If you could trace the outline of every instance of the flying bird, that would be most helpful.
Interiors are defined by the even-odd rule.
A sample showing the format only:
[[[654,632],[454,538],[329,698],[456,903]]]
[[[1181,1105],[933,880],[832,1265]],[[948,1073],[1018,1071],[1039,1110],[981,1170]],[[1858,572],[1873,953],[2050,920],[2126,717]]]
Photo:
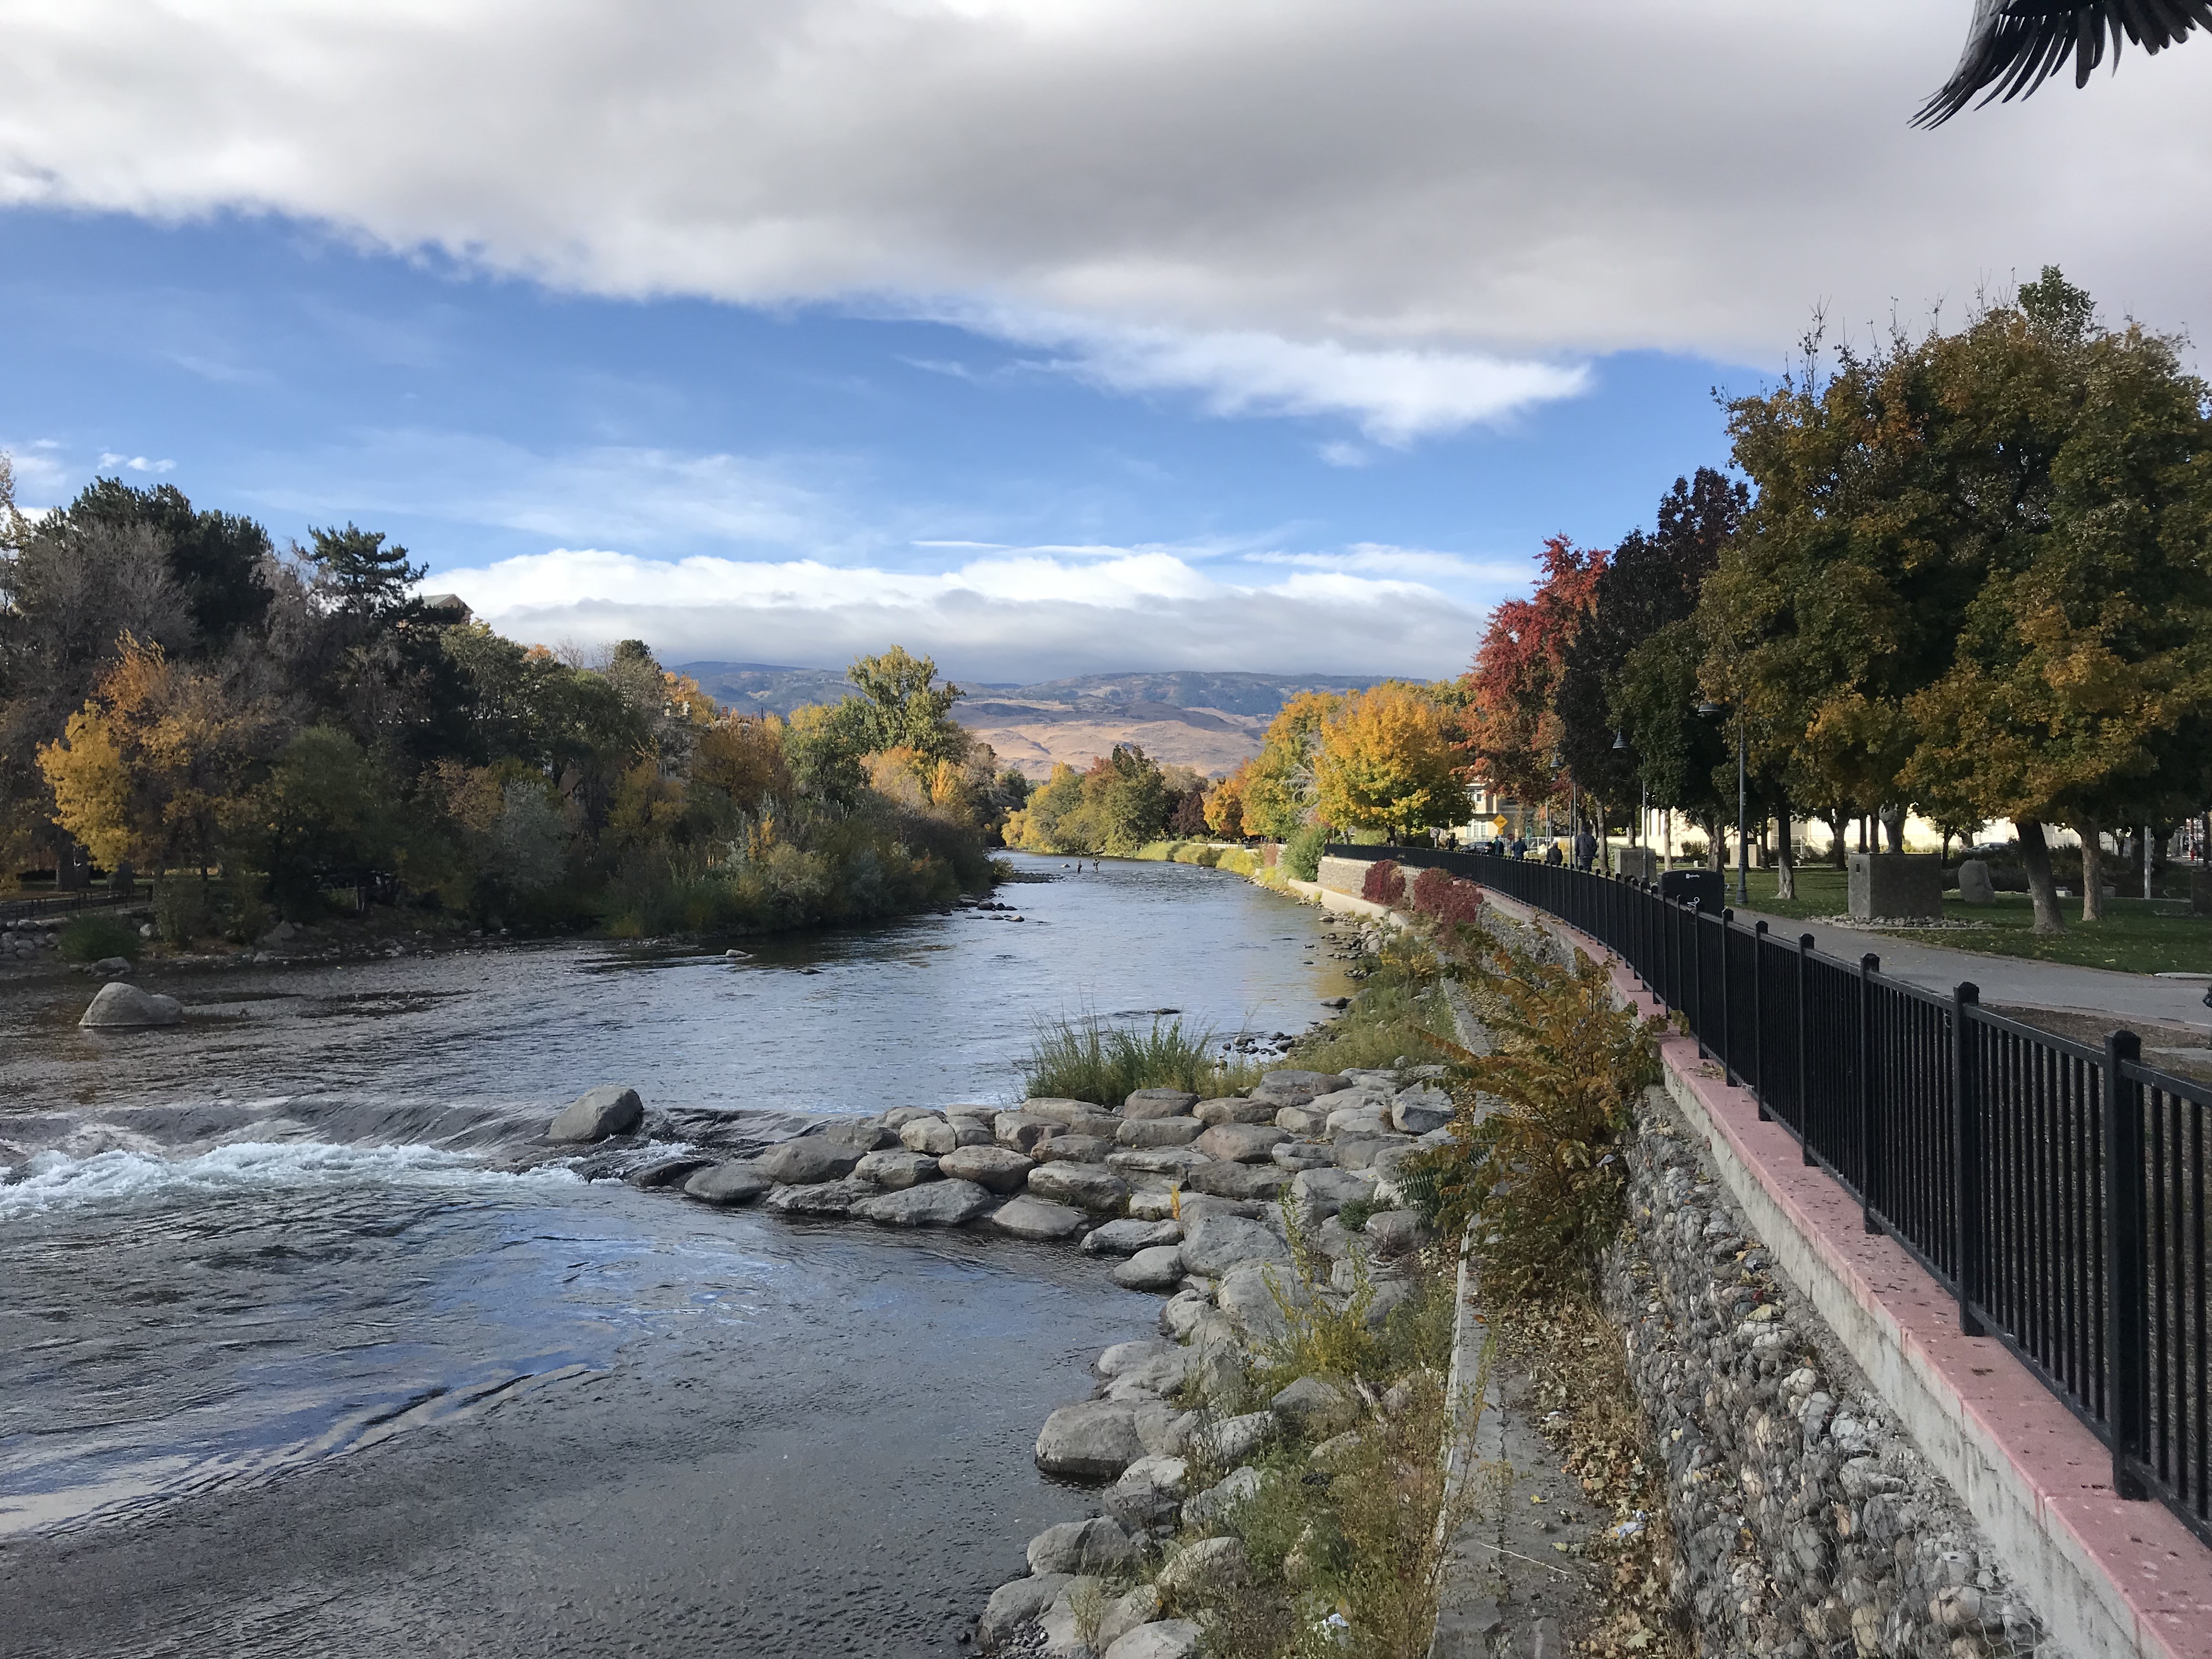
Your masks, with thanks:
[[[2077,88],[2104,59],[2108,40],[2117,66],[2124,36],[2150,55],[2180,42],[2196,27],[2212,32],[2212,0],[1978,0],[1965,52],[1951,78],[1916,115],[1913,125],[1932,128],[1955,115],[1987,88],[1981,103],[2030,94],[2073,58]]]

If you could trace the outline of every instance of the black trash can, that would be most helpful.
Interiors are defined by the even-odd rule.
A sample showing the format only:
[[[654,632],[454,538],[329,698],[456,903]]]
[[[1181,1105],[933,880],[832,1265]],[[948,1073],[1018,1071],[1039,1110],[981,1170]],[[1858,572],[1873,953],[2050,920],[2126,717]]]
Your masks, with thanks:
[[[1662,872],[1658,879],[1661,896],[1686,903],[1694,902],[1705,912],[1717,915],[1727,905],[1726,878],[1723,872],[1709,869],[1683,869]]]

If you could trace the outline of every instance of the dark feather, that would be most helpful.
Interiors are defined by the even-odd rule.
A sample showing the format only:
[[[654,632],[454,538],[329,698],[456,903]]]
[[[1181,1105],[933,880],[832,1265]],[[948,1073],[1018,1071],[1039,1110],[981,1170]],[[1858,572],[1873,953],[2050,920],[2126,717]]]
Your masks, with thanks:
[[[2178,44],[2197,28],[2212,32],[2212,0],[1978,0],[1966,48],[1950,79],[1916,114],[1913,125],[1939,126],[1979,98],[1981,104],[2030,94],[2072,59],[2077,88],[2086,85],[2091,72],[2103,62],[2108,47],[2117,69],[2124,38],[2150,55]]]

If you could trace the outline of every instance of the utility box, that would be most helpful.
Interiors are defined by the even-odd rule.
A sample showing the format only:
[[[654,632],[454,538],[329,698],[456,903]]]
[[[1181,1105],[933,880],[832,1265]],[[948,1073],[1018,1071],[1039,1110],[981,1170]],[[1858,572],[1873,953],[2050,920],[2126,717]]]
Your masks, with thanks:
[[[1927,854],[1853,853],[1848,857],[1848,915],[1853,921],[1903,922],[1940,920],[1942,916],[1942,872],[1940,856]]]
[[[1619,874],[1625,878],[1647,882],[1657,879],[1658,859],[1656,850],[1650,847],[1638,845],[1617,848],[1615,854]]]
[[[1723,873],[1708,868],[1668,871],[1658,878],[1661,896],[1686,903],[1696,902],[1703,911],[1717,915],[1726,907],[1726,879]]]

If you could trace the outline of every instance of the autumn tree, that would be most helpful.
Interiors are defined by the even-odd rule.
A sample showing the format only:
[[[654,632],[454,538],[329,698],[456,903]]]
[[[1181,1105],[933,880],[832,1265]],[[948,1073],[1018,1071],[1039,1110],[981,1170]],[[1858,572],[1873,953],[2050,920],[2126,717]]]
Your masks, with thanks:
[[[1219,782],[1206,795],[1204,811],[1206,826],[1215,835],[1228,839],[1242,839],[1247,833],[1244,819],[1244,795],[1253,763],[1249,757]]]
[[[2112,826],[2183,817],[2212,795],[2212,427],[2205,382],[2181,368],[2180,343],[2131,324],[2114,331],[2097,326],[2089,297],[2050,267],[2008,307],[1995,308],[1936,351],[1946,404],[1979,434],[1984,579],[1967,605],[1954,661],[1910,702],[1917,741],[1906,775],[1923,795],[1963,797],[1985,816],[2010,816],[2019,828],[2040,933],[2060,927],[2043,825],[2057,821],[2077,830],[2083,848],[2083,919],[2102,916],[2100,832]]]
[[[1647,793],[1656,805],[1709,815],[1717,802],[1711,778],[1715,738],[1695,715],[1697,642],[1682,627],[1694,611],[1698,590],[1741,519],[1749,497],[1746,485],[1702,466],[1692,478],[1679,477],[1658,505],[1653,534],[1633,530],[1618,544],[1596,579],[1590,611],[1569,642],[1555,702],[1562,728],[1559,748],[1570,774],[1590,794],[1624,809]]]
[[[38,760],[53,794],[58,820],[101,862],[112,865],[126,860],[159,872],[179,868],[204,873],[222,862],[227,845],[252,808],[250,792],[265,771],[281,732],[271,711],[239,698],[215,671],[171,663],[159,646],[125,638],[118,660],[100,680],[94,695],[67,723],[64,738],[40,748]]]
[[[1589,611],[1608,556],[1605,550],[1578,549],[1563,534],[1547,538],[1539,559],[1540,574],[1530,599],[1504,601],[1496,608],[1466,677],[1468,754],[1475,769],[1494,791],[1524,802],[1549,799],[1560,783],[1552,758],[1564,735],[1556,702],[1569,647]]]
[[[1259,755],[1249,763],[1242,795],[1241,815],[1246,834],[1285,841],[1305,825],[1316,799],[1312,757],[1322,722],[1342,705],[1343,699],[1335,694],[1307,691],[1289,698],[1265,731]]]
[[[1458,770],[1459,756],[1448,738],[1445,724],[1435,701],[1411,685],[1390,681],[1349,698],[1322,723],[1314,766],[1320,820],[1337,828],[1381,830],[1398,835],[1462,823],[1470,809],[1467,791]]]

